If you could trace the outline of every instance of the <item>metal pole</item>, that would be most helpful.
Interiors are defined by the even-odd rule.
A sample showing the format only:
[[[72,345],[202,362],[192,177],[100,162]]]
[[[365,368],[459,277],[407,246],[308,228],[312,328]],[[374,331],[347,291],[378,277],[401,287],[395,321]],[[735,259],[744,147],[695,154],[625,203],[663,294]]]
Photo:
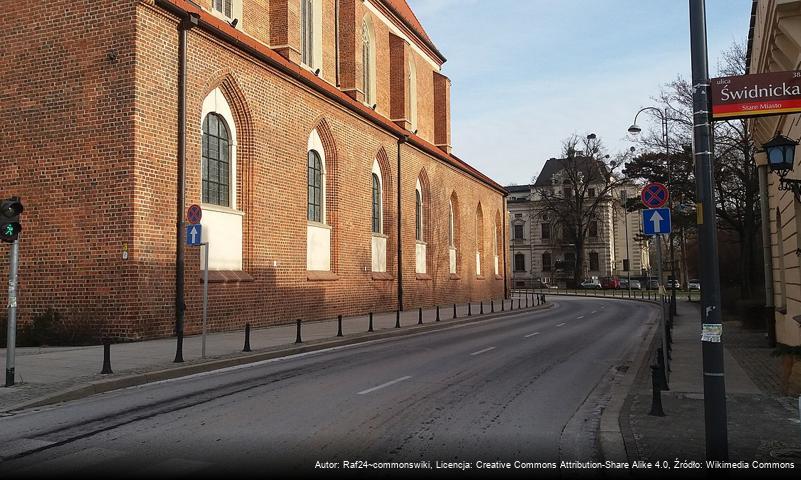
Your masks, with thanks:
[[[692,70],[694,140],[693,145],[698,200],[697,217],[701,264],[700,275],[703,287],[701,291],[702,322],[709,330],[722,332],[719,268],[715,211],[711,127],[709,116],[709,83],[707,59],[707,43],[705,9],[705,0],[689,0],[689,6]],[[728,460],[727,417],[723,356],[723,347],[720,336],[702,339],[706,444],[707,460]]]
[[[204,248],[204,278],[203,301],[202,333],[202,358],[205,359],[206,357],[207,323],[208,301],[208,274],[209,252],[209,242],[200,243]]]
[[[13,386],[15,382],[15,355],[16,337],[17,283],[18,260],[19,250],[19,240],[15,240],[11,245],[9,268],[8,302],[7,311],[8,318],[7,327],[6,375],[5,386],[8,387]]]
[[[672,227],[668,237],[670,244],[670,251],[671,273],[672,278],[671,287],[670,319],[671,325],[673,316],[676,314],[676,298],[675,285],[677,278],[675,270],[675,251],[673,230]],[[672,188],[672,162],[670,159],[668,122],[667,117],[667,107],[662,114],[663,131],[666,155],[666,159],[668,168],[668,189]],[[673,196],[669,194],[668,198],[670,213],[673,214]]]

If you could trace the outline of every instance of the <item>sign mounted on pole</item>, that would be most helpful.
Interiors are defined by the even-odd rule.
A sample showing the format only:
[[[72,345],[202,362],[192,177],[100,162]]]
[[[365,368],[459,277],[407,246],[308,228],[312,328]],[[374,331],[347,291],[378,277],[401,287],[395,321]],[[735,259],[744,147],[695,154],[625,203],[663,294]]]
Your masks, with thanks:
[[[801,112],[801,71],[786,71],[713,78],[711,85],[712,120],[718,120],[794,113]]]
[[[202,225],[187,225],[186,228],[186,238],[187,246],[200,246],[202,242]]]
[[[641,194],[641,200],[644,206],[651,209],[659,208],[665,205],[669,198],[669,193],[667,187],[661,183],[657,182],[652,182],[643,187]]]
[[[199,224],[202,218],[202,210],[200,206],[193,204],[188,208],[187,213],[187,219],[190,224]]]
[[[642,211],[643,217],[643,235],[650,235],[669,234],[671,231],[671,222],[670,209],[666,208],[658,208],[654,209],[647,209]]]

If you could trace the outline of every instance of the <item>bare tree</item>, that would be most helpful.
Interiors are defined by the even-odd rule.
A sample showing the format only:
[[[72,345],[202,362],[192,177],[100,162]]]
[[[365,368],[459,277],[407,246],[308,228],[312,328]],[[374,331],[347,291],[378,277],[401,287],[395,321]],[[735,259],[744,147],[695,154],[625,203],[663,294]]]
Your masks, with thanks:
[[[624,182],[624,178],[619,173],[626,155],[619,155],[612,159],[606,154],[600,139],[593,135],[582,137],[574,134],[563,141],[563,158],[548,160],[557,163],[551,172],[551,178],[543,179],[541,173],[539,183],[535,188],[534,208],[537,215],[551,224],[554,228],[554,234],[561,234],[563,240],[573,245],[575,262],[572,266],[573,281],[577,283],[581,281],[584,271],[584,248],[593,223],[600,220],[602,211],[613,206],[612,190]]]
[[[758,172],[754,157],[756,150],[747,122],[743,119],[714,122],[716,211],[719,229],[734,231],[738,240],[740,254],[738,259],[739,271],[740,294],[744,299],[753,295],[754,278],[758,273],[756,257],[758,237],[760,230]],[[686,153],[691,151],[692,133],[692,89],[689,81],[679,76],[664,87],[656,100],[668,114],[670,157],[673,174],[671,181],[671,193],[674,199],[695,199],[695,176],[692,156]],[[734,42],[729,49],[723,52],[718,64],[719,76],[741,75],[745,73],[746,52],[743,44]],[[646,154],[627,168],[627,174],[653,181],[664,181],[664,170],[645,166],[650,161],[658,161],[659,154]],[[656,152],[665,152],[665,147],[661,134],[653,130],[644,133],[638,142]]]

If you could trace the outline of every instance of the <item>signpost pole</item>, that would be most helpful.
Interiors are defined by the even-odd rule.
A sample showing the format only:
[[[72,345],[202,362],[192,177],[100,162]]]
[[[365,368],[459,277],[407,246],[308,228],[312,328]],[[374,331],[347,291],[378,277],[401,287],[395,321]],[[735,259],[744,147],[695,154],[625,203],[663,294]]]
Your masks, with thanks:
[[[17,286],[18,257],[19,253],[19,240],[15,240],[11,245],[8,296],[8,308],[7,313],[8,317],[7,328],[6,370],[5,381],[5,387],[13,386],[15,382],[15,354],[16,332],[16,318],[17,302],[16,298]]]
[[[204,249],[204,285],[203,298],[202,337],[202,358],[205,359],[206,357],[207,321],[208,299],[208,273],[209,251],[209,242],[203,242],[202,245]]]
[[[701,264],[700,274],[703,287],[701,293],[702,325],[711,331],[722,332],[719,269],[714,194],[713,161],[712,157],[713,145],[711,135],[709,90],[710,82],[708,75],[705,0],[689,0],[689,7],[693,100],[693,150],[697,188],[697,218]],[[706,448],[707,460],[728,460],[727,414],[724,377],[723,346],[719,335],[702,338]]]

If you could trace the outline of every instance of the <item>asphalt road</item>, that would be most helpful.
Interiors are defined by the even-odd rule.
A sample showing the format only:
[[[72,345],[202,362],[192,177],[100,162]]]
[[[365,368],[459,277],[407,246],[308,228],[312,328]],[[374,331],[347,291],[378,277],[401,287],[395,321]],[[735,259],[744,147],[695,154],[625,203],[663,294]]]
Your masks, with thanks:
[[[646,303],[590,298],[551,297],[556,308],[539,312],[515,313],[491,320],[406,337],[311,353],[126,389],[0,419],[0,477],[112,473],[116,476],[185,475],[191,477],[247,471],[271,474],[313,471],[317,462],[389,462],[444,461],[494,461],[546,462],[575,455],[590,456],[595,446],[593,432],[600,409],[598,392],[615,367],[641,342],[654,308]]]

